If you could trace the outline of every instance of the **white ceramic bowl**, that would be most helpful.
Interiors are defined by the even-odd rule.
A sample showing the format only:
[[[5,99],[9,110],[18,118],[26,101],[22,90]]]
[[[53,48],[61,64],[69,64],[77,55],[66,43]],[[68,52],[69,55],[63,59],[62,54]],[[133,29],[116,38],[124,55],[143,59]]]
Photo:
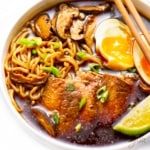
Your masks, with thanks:
[[[95,147],[85,146],[79,146],[63,142],[56,139],[52,138],[47,134],[36,129],[33,125],[28,122],[16,111],[11,102],[7,89],[5,82],[4,65],[4,59],[11,41],[12,37],[14,37],[19,30],[25,23],[26,22],[35,16],[35,15],[44,10],[54,6],[55,5],[62,2],[71,1],[71,0],[48,0],[44,1],[43,1],[36,4],[25,13],[23,15],[14,25],[11,29],[11,31],[7,36],[7,37],[6,41],[2,43],[3,49],[1,53],[0,54],[0,61],[1,59],[3,63],[0,64],[0,87],[5,99],[7,102],[9,106],[8,109],[11,109],[16,118],[16,119],[25,129],[31,136],[35,138],[42,143],[43,143],[49,147],[51,149],[56,150],[54,149],[69,150],[92,150],[90,149],[97,150],[117,150],[122,149],[120,150],[126,149],[132,147],[136,144],[148,138],[149,137],[150,139],[150,134],[146,134],[146,135],[134,141],[130,142],[126,142],[113,145],[100,147],[100,146]]]

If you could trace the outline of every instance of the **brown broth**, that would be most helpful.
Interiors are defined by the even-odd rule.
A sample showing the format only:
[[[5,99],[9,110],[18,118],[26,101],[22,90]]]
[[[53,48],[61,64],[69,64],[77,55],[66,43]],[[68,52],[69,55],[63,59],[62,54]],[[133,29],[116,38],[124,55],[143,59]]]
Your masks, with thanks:
[[[79,133],[75,133],[72,135],[62,136],[58,137],[58,139],[77,144],[88,145],[94,145],[92,146],[99,145],[105,145],[128,141],[134,140],[134,138],[131,138],[127,136],[125,136],[114,131],[113,132],[112,125],[113,124],[111,124],[107,126],[103,126],[96,120],[94,121],[93,121],[92,125],[86,126],[85,126],[84,130]],[[23,107],[24,110],[22,114],[23,118],[34,128],[36,128],[36,129],[46,133],[44,129],[38,124],[35,118],[32,114],[31,109],[30,110],[31,106],[27,101],[20,100],[22,99],[17,98],[17,101],[21,107]],[[142,100],[146,97],[146,94],[141,91],[138,86],[138,83],[135,83],[135,86],[132,93],[133,93],[129,98],[129,102],[131,103],[135,103],[135,104]],[[120,14],[119,13],[115,8],[114,11],[110,13],[111,12],[107,12],[100,15],[100,17],[98,17],[97,21],[98,25],[102,20],[110,18],[117,18],[122,19]],[[53,17],[55,8],[47,11],[51,18]],[[96,4],[99,2],[84,2],[85,3],[89,4],[93,3]],[[80,2],[82,3],[76,2],[78,3],[72,3],[75,5],[83,4],[83,2]],[[112,75],[112,72],[108,72],[111,73]],[[86,68],[85,66],[84,70]],[[105,71],[102,72],[105,73]]]
[[[116,132],[112,129],[112,124],[105,126],[104,126],[101,124],[96,120],[89,125],[86,125],[83,130],[79,133],[74,132],[73,134],[69,134],[67,135],[58,137],[59,140],[62,140],[66,142],[70,142],[75,144],[86,145],[93,145],[91,146],[100,145],[108,145],[123,142],[131,141],[135,139],[121,134]],[[40,132],[44,132],[47,134],[43,128],[37,123],[36,119],[33,115],[30,108],[31,106],[30,104],[26,102],[19,99],[18,98],[18,103],[22,106],[24,110],[22,114],[23,118],[32,126],[38,130],[42,131]],[[140,88],[138,86],[138,82],[136,82],[132,92],[132,95],[130,95],[129,100],[130,103],[135,103],[135,104],[142,100],[147,96],[145,93],[141,92]],[[121,115],[124,116],[125,114]]]

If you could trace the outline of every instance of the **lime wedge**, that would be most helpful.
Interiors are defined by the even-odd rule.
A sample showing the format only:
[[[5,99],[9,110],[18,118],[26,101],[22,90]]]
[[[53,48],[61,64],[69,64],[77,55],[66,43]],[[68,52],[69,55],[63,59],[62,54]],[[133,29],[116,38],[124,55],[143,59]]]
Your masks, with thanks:
[[[150,96],[149,96],[146,98],[136,106],[124,117],[115,125],[114,125],[113,129],[124,134],[131,136],[140,136],[140,135],[145,133],[149,131],[150,131]]]

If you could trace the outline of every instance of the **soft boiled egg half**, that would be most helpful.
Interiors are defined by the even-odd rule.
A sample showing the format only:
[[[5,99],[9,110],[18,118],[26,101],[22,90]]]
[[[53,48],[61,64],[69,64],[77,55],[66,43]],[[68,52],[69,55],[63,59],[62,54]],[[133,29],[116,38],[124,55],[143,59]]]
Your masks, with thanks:
[[[96,51],[102,55],[106,61],[105,61],[104,65],[109,68],[115,70],[126,70],[133,67],[134,65],[133,54],[133,50],[132,52],[133,46],[132,35],[127,25],[126,25],[122,22],[116,19],[106,19],[108,20],[104,20],[97,28],[96,33],[95,31],[96,47]]]
[[[150,64],[144,55],[142,51],[136,41],[134,41],[133,55],[134,57],[135,65],[141,77],[145,82],[146,83],[149,85],[150,85]],[[149,46],[145,39],[143,35],[141,35],[144,43],[149,47]],[[148,48],[147,51],[148,49],[150,53],[150,51]]]

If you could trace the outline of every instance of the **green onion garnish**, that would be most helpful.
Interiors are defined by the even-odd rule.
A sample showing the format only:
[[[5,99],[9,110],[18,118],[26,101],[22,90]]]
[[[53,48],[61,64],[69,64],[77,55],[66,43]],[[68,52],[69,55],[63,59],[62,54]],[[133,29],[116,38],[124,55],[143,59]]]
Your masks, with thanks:
[[[53,42],[53,48],[55,49],[59,49],[60,47],[60,43],[58,42]]]
[[[60,73],[59,69],[53,66],[49,67],[44,67],[43,70],[54,75],[56,77],[60,77]]]
[[[42,53],[44,54],[40,54],[41,58],[44,59],[49,55],[46,53]]]
[[[56,112],[55,111],[52,117],[53,121],[55,125],[58,125],[60,120],[59,116],[60,115]]]
[[[97,92],[96,95],[97,95],[97,99],[101,101],[101,103],[105,103],[107,101],[109,94],[109,93],[106,86],[101,87]]]
[[[42,54],[40,54],[41,58],[44,59],[46,58],[48,54],[46,53]]]
[[[80,102],[79,103],[79,110],[80,110],[86,105],[87,101],[87,99],[86,98],[82,98]]]
[[[40,46],[42,43],[42,39],[40,38],[33,38],[31,39],[27,38],[23,38],[19,40],[18,43],[19,44],[29,47]]]
[[[84,59],[85,58],[87,54],[85,52],[81,51],[77,53],[77,57],[80,59]]]
[[[80,131],[82,126],[81,123],[78,123],[75,127],[75,131],[78,132]]]
[[[31,52],[32,55],[37,55],[37,53],[38,55],[37,50],[33,49]]]
[[[75,87],[74,84],[70,83],[68,83],[66,87],[66,91],[71,92],[75,91]]]
[[[129,68],[127,71],[131,73],[136,73],[137,71],[137,69],[135,68]]]
[[[89,64],[90,71],[97,73],[99,73],[100,69],[100,65],[95,63],[91,63],[93,64]]]

